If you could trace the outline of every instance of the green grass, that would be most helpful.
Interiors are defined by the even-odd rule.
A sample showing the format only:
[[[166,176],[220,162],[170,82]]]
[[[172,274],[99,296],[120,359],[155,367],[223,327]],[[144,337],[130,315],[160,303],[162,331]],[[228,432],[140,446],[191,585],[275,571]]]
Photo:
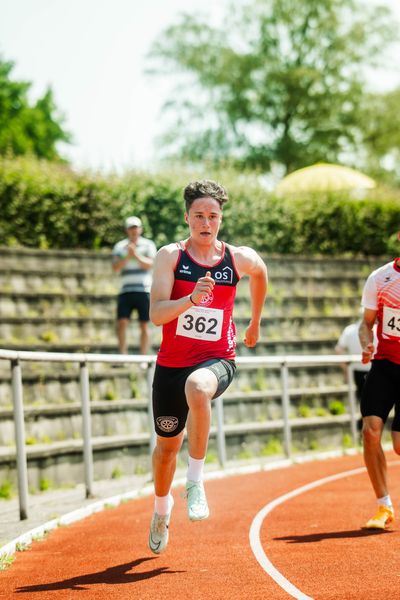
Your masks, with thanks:
[[[50,532],[50,530],[44,530],[42,533],[32,536],[32,541],[39,542],[44,540],[49,536]]]
[[[303,418],[307,418],[310,417],[312,412],[310,407],[307,405],[303,404],[298,407],[298,412],[299,416]]]
[[[281,441],[277,438],[271,438],[263,447],[260,452],[261,456],[269,456],[277,454],[282,454],[283,452],[283,447]]]
[[[0,571],[7,570],[5,569],[9,568],[14,561],[15,560],[15,556],[13,555],[1,555],[0,558]]]
[[[346,410],[345,406],[342,401],[338,400],[333,400],[329,405],[329,410],[332,415],[341,415],[346,413]]]
[[[110,400],[108,401],[116,400],[117,396],[116,392],[113,388],[109,388],[106,392],[104,396],[105,400]]]
[[[7,480],[0,484],[0,499],[7,500],[11,499],[13,497],[14,493],[13,485],[12,485],[11,481]]]
[[[120,479],[123,475],[123,471],[121,467],[117,465],[113,470],[111,474],[111,478],[114,479]]]
[[[218,457],[216,452],[210,451],[209,451],[206,456],[205,461],[206,464],[210,464],[215,463],[218,461]]]
[[[353,447],[353,441],[352,436],[348,433],[344,433],[342,439],[342,445],[343,449],[348,449]]]
[[[319,417],[323,417],[327,416],[328,412],[324,407],[317,407],[315,410],[315,415]]]
[[[59,341],[59,338],[56,332],[52,330],[48,330],[44,332],[40,335],[40,339],[48,343],[55,343]]]
[[[254,453],[251,450],[247,449],[242,449],[237,455],[237,459],[242,460],[250,459],[254,457]]]
[[[26,445],[34,445],[38,443],[38,440],[33,436],[28,436],[25,441]]]
[[[139,464],[135,467],[134,472],[134,474],[137,475],[143,475],[147,473],[148,472],[148,468],[147,470],[146,467],[140,464]]]
[[[321,446],[320,445],[318,441],[319,440],[313,439],[309,441],[308,446],[309,450],[314,451],[315,451],[319,450]]]
[[[22,552],[26,551],[30,549],[31,545],[28,543],[17,542],[16,547],[16,551],[18,552]]]
[[[51,481],[52,480],[46,479],[48,478],[44,478],[40,480],[39,485],[39,490],[43,492],[43,491],[47,491],[51,489],[52,489],[53,485]]]

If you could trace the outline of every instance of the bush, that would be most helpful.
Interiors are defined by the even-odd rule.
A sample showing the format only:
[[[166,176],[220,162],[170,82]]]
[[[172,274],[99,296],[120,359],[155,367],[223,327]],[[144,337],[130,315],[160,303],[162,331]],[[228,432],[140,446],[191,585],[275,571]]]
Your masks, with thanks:
[[[120,218],[122,194],[112,180],[104,180],[87,175],[78,175],[67,167],[31,158],[0,159],[0,245],[19,245],[38,248],[94,248],[103,245],[108,239],[113,238],[121,227]]]
[[[124,235],[123,220],[130,214],[140,215],[144,224],[144,235],[153,239],[158,247],[186,236],[187,227],[184,221],[183,187],[191,180],[206,177],[216,179],[227,187],[231,200],[225,205],[220,237],[239,245],[250,245],[262,253],[377,255],[398,253],[396,234],[400,221],[400,195],[398,191],[388,190],[373,191],[367,199],[356,199],[345,193],[308,195],[294,198],[278,198],[266,191],[259,182],[255,174],[239,174],[233,171],[190,172],[181,168],[155,174],[136,171],[120,176],[102,176],[89,173],[77,173],[69,167],[32,158],[0,158],[0,245],[12,246],[16,245],[37,248],[109,248]]]

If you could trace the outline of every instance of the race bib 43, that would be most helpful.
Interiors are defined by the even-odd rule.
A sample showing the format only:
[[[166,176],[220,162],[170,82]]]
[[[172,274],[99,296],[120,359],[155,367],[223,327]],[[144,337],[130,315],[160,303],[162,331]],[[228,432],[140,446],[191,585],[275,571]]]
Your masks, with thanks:
[[[382,333],[387,336],[400,338],[400,309],[396,309],[385,306],[383,308],[383,316]]]

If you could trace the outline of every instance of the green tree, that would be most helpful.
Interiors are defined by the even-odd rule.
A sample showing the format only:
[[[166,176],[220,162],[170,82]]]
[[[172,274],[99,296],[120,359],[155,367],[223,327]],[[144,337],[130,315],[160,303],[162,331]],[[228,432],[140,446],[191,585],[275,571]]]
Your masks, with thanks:
[[[183,15],[178,23],[168,27],[154,44],[149,55],[149,73],[179,72],[183,76],[174,95],[176,99],[169,102],[179,116],[177,122],[165,139],[171,150],[186,159],[197,161],[206,159],[218,164],[228,160],[243,166],[269,169],[274,162],[284,166],[285,173],[319,160],[336,162],[342,153],[351,151],[359,141],[361,123],[357,113],[366,88],[364,66],[376,63],[384,48],[396,38],[396,30],[387,8],[367,6],[354,0],[253,0],[230,6],[222,28],[212,27],[203,17]]]
[[[61,159],[56,146],[58,142],[70,142],[70,136],[63,128],[63,118],[58,113],[51,88],[47,90],[44,95],[33,104],[29,102],[28,93],[32,83],[12,80],[11,74],[14,64],[13,62],[0,60],[0,154],[4,155],[8,153],[15,155],[32,154],[50,160]]]
[[[369,94],[365,97],[360,114],[362,135],[361,146],[364,150],[364,158],[365,168],[373,175],[382,179],[386,179],[391,183],[395,181],[400,182],[400,87],[389,92],[380,94]]]

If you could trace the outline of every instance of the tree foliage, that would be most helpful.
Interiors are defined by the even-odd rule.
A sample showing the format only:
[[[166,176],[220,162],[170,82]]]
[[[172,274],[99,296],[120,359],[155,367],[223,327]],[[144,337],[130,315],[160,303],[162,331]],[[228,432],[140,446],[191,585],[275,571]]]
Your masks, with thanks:
[[[0,155],[10,154],[15,155],[32,154],[50,160],[55,160],[60,158],[57,148],[57,142],[70,142],[70,136],[63,128],[63,118],[59,117],[52,90],[48,89],[42,97],[31,105],[28,96],[31,83],[23,81],[12,80],[11,73],[14,66],[13,62],[0,60]]]
[[[208,159],[217,164],[229,160],[237,164],[269,170],[274,162],[283,165],[286,172],[320,161],[336,163],[341,155],[357,149],[365,124],[360,118],[360,107],[366,91],[364,67],[376,63],[384,48],[396,38],[396,30],[387,9],[349,0],[252,0],[245,2],[232,4],[221,28],[212,27],[203,17],[183,15],[178,23],[169,27],[153,46],[149,56],[149,72],[155,74],[168,72],[184,76],[173,100],[168,103],[179,116],[173,130],[166,137],[170,150],[193,162]]]
[[[380,94],[369,94],[365,96],[360,112],[360,117],[363,124],[361,145],[364,149],[366,169],[376,178],[400,185],[400,86],[392,91]]]

